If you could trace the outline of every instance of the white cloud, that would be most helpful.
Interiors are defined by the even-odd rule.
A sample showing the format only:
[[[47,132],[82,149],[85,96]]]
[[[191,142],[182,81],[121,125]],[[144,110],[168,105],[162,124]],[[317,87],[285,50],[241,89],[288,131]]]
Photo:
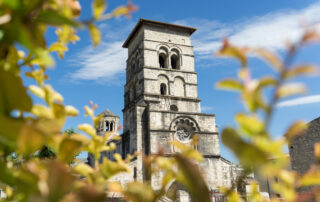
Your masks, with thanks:
[[[212,111],[213,109],[213,107],[209,106],[201,106],[201,110],[202,112],[207,111]]]
[[[78,59],[74,60],[80,68],[70,75],[73,80],[100,80],[100,81],[113,79],[115,75],[123,72],[126,66],[125,62],[126,62],[127,53],[126,52],[127,50],[122,48],[122,41],[117,41],[113,42],[103,42],[96,48],[89,47],[87,50],[82,50],[78,56],[77,55]]]
[[[221,39],[224,37],[228,37],[232,44],[240,46],[261,47],[269,49],[278,50],[284,49],[288,40],[293,41],[299,40],[305,28],[303,25],[312,24],[319,22],[320,16],[320,3],[316,3],[300,10],[285,10],[273,12],[268,14],[234,22],[232,23],[224,23],[216,21],[212,21],[201,19],[193,19],[177,21],[175,22],[198,28],[193,37],[193,41],[195,53],[200,56],[207,56],[207,58],[212,57],[212,53],[221,47]],[[320,28],[318,24],[316,28]]]
[[[217,21],[204,19],[191,19],[175,21],[174,23],[196,27],[198,29],[192,37],[195,53],[198,60],[214,59],[211,54],[221,48],[221,38],[228,37],[233,44],[241,46],[260,47],[277,50],[282,50],[285,46],[287,40],[295,41],[300,37],[304,30],[302,24],[306,24],[318,22],[320,18],[320,3],[315,3],[303,9],[297,10],[283,10],[274,12],[261,16],[254,17],[249,19],[245,19],[230,23],[225,23]],[[80,81],[84,80],[103,81],[107,82],[124,72],[125,68],[126,54],[127,50],[122,48],[121,46],[127,36],[130,32],[136,22],[127,22],[124,21],[111,24],[103,24],[99,25],[102,31],[103,41],[98,48],[94,48],[90,45],[78,53],[72,61],[75,65],[80,67],[75,72],[69,75],[74,80]],[[202,62],[202,66],[205,66],[205,62]]]
[[[101,42],[98,47],[94,48],[91,44],[86,47],[73,56],[73,57],[70,61],[74,67],[78,68],[74,71],[66,76],[73,81],[93,81],[101,83],[118,83],[119,75],[125,72],[127,55],[127,49],[123,48],[122,49],[122,45],[135,23],[127,20],[123,21],[116,19],[116,23],[109,24],[107,23],[103,23],[99,25],[99,28],[103,37]]]
[[[277,107],[288,107],[302,105],[316,103],[320,103],[320,95],[313,95],[311,96],[307,96],[286,101],[281,102],[277,104]]]

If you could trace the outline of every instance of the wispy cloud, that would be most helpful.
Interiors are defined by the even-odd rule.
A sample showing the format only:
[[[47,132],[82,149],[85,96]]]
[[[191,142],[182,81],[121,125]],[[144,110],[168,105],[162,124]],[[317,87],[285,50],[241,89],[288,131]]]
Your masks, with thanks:
[[[280,50],[284,49],[288,40],[295,41],[303,34],[304,29],[303,25],[319,22],[320,16],[320,3],[315,3],[303,9],[297,10],[282,10],[273,12],[262,16],[258,16],[250,19],[246,19],[230,23],[225,23],[217,21],[212,21],[201,19],[192,19],[176,21],[178,23],[195,27],[198,29],[193,36],[193,42],[195,49],[194,49],[197,55],[204,58],[211,57],[213,52],[218,50],[221,46],[221,38],[226,37],[234,44],[240,46],[261,47],[269,49]]]
[[[297,10],[281,10],[248,19],[244,19],[228,23],[205,19],[191,19],[179,20],[172,23],[178,24],[192,26],[197,28],[197,32],[193,35],[192,40],[194,47],[197,62],[202,66],[206,66],[206,60],[210,58],[210,67],[213,59],[215,64],[218,60],[212,57],[212,53],[221,47],[221,39],[226,36],[233,44],[241,46],[260,47],[277,50],[282,50],[285,46],[287,40],[295,41],[301,36],[304,30],[302,25],[320,21],[320,3],[315,3],[303,9]],[[72,80],[81,81],[87,80],[108,82],[117,78],[117,76],[125,72],[126,50],[121,47],[123,42],[134,26],[135,22],[123,22],[108,24],[102,24],[99,26],[102,30],[103,40],[101,44],[98,48],[92,48],[91,45],[79,52],[71,62],[80,67],[75,72],[69,75]]]
[[[209,106],[201,106],[201,110],[202,112],[207,111],[212,111],[213,109],[213,107]]]
[[[107,23],[100,24],[99,27],[102,32],[103,37],[101,42],[98,47],[94,48],[91,44],[86,47],[78,52],[70,61],[73,66],[79,67],[73,72],[67,76],[73,81],[92,81],[106,83],[114,83],[118,80],[119,76],[124,72],[126,65],[127,54],[127,50],[121,47],[123,43],[130,32],[134,24],[133,22],[123,21],[122,22],[114,23],[111,25]]]
[[[69,76],[74,80],[99,80],[101,81],[105,79],[108,80],[113,79],[115,75],[123,72],[126,66],[125,62],[127,57],[126,50],[122,48],[122,41],[115,41],[113,42],[102,42],[99,47],[95,48],[88,47],[88,49],[81,51],[76,62],[76,64],[81,67]]]
[[[313,95],[311,96],[307,96],[290,100],[281,102],[277,104],[277,107],[289,107],[301,105],[316,103],[320,103],[320,95]]]

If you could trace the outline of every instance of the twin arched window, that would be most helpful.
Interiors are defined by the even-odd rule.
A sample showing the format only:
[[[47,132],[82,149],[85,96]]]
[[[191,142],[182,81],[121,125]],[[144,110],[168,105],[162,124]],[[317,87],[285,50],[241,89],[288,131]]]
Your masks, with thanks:
[[[181,65],[180,58],[180,54],[178,50],[176,49],[171,49],[170,53],[165,47],[160,47],[159,51],[158,60],[160,69],[161,68],[167,68],[169,67],[173,69],[180,69],[180,63]]]
[[[114,122],[112,122],[106,121],[105,124],[105,131],[114,131]]]

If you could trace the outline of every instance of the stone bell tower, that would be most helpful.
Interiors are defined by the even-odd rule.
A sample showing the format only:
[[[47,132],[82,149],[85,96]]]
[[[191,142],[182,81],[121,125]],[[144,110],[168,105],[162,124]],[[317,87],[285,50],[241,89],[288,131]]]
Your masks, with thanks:
[[[124,121],[124,133],[122,136],[122,155],[125,156],[130,153],[139,152],[143,152],[146,154],[155,153],[162,149],[168,155],[175,153],[175,148],[169,143],[173,140],[177,140],[187,144],[191,141],[192,136],[196,134],[199,136],[199,144],[197,149],[204,155],[205,159],[201,166],[206,177],[209,187],[218,187],[221,175],[220,168],[223,163],[220,154],[218,133],[215,121],[215,115],[201,113],[200,100],[198,97],[198,91],[197,74],[195,70],[193,46],[192,46],[190,37],[196,29],[189,27],[142,19],[141,18],[122,46],[128,49],[128,55],[126,71],[125,97],[123,113]],[[140,157],[136,161],[131,163],[134,167],[136,180],[144,180],[144,171]],[[152,184],[156,189],[159,185],[160,181],[160,177],[152,177]]]

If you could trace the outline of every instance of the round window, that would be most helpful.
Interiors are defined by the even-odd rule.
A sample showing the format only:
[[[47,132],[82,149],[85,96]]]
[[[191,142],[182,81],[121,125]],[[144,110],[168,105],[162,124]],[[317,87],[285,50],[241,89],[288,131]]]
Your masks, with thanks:
[[[191,134],[190,130],[186,129],[188,128],[182,127],[178,127],[176,131],[176,136],[179,141],[184,142],[189,141],[191,136]]]

